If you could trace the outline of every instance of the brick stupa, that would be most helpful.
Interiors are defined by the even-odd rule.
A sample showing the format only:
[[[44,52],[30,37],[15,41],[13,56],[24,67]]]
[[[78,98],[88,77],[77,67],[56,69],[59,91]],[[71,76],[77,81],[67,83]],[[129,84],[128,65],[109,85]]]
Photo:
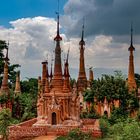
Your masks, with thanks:
[[[2,83],[0,91],[0,96],[3,96],[5,94],[7,97],[7,102],[5,103],[0,104],[0,110],[3,108],[9,108],[12,112],[12,104],[10,100],[10,91],[8,83],[8,66],[9,62],[8,53],[8,45],[6,49],[7,51],[6,52],[6,56],[4,60],[5,61],[4,64],[4,71]]]
[[[84,34],[84,25],[83,23],[82,31],[82,35],[81,39],[79,43],[80,47],[79,50],[80,48],[80,57],[79,70],[78,81],[77,79],[78,91],[79,91],[83,92],[84,90],[85,88],[86,90],[87,84],[87,79],[85,69],[84,54],[84,49],[85,51],[84,45],[85,47]]]
[[[136,84],[134,70],[134,59],[133,52],[135,49],[133,45],[133,29],[131,24],[131,42],[130,46],[128,50],[130,52],[129,61],[128,76],[128,87],[130,91],[135,90],[136,90]]]
[[[58,13],[57,20],[57,34],[54,40],[56,42],[55,53],[54,69],[54,73],[52,73],[52,64],[51,67],[51,73],[49,76],[48,71],[48,61],[42,62],[42,77],[39,77],[38,81],[38,85],[39,91],[38,91],[37,112],[38,113],[37,122],[33,125],[36,126],[79,126],[81,125],[80,120],[80,106],[79,97],[77,94],[77,88],[74,88],[70,86],[70,82],[69,77],[70,79],[69,70],[69,65],[68,60],[69,52],[68,52],[66,61],[65,62],[64,70],[64,74],[62,73],[61,54],[61,49],[60,42],[62,38],[59,33],[59,15]]]

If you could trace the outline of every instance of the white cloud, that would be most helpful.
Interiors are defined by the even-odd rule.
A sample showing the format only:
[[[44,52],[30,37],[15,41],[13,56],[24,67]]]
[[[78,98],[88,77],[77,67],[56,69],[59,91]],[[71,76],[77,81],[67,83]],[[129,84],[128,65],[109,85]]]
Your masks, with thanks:
[[[19,63],[21,66],[21,71],[22,77],[36,77],[41,75],[41,68],[42,70],[41,62],[46,59],[47,55],[50,61],[53,54],[54,56],[53,50],[55,49],[55,45],[54,38],[56,34],[56,22],[53,18],[41,17],[35,17],[33,18],[24,18],[13,21],[10,22],[13,27],[7,28],[1,26],[0,39],[5,40],[10,40],[10,50],[9,54],[11,63]],[[86,67],[92,66],[94,67],[117,68],[123,68],[127,69],[128,65],[128,61],[129,53],[127,50],[130,44],[122,43],[118,43],[115,41],[113,36],[98,35],[96,36],[89,36],[85,38],[86,45],[85,46],[85,63]],[[66,57],[66,55],[70,46],[70,54],[69,58],[70,68],[77,68],[78,70],[79,64],[79,44],[80,38],[72,37],[68,36],[64,33],[60,35],[62,36],[63,40],[61,44],[63,52],[62,53],[62,61],[63,63],[64,53]],[[140,58],[139,56],[140,52],[140,48],[138,43],[136,46],[135,61],[136,65],[140,63]],[[61,24],[61,28],[63,29],[63,24]],[[82,32],[80,31],[79,35]],[[138,65],[135,66],[138,68]]]

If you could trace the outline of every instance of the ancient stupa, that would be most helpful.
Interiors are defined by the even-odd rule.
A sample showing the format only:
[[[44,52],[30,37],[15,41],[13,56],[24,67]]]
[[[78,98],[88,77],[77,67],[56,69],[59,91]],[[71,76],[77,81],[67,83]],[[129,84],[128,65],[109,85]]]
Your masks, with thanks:
[[[69,50],[68,52],[64,67],[64,73],[62,73],[61,50],[60,41],[62,41],[62,37],[60,36],[59,29],[59,13],[57,13],[57,34],[54,40],[56,43],[55,52],[54,69],[54,73],[52,73],[52,66],[51,68],[51,72],[49,75],[48,70],[48,61],[46,61],[42,62],[42,77],[39,77],[38,82],[38,86],[39,90],[38,91],[37,112],[38,116],[37,117],[37,122],[33,125],[36,126],[50,126],[54,125],[59,126],[79,126],[81,125],[80,120],[80,104],[79,97],[77,93],[77,86],[71,87],[70,83],[69,66],[69,64],[68,59],[69,61]]]

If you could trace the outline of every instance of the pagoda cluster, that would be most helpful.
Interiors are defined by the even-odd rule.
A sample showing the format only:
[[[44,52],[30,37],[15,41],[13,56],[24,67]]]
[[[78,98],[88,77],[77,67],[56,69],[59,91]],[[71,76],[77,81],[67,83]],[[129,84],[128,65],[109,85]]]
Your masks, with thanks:
[[[4,65],[3,78],[0,90],[1,103],[0,104],[0,110],[4,108],[9,108],[12,112],[12,108],[13,100],[11,97],[11,93],[8,82],[8,70],[9,64],[8,49],[8,45],[6,49],[7,50],[6,53],[6,55],[4,59]],[[18,71],[16,75],[16,78],[15,89],[14,93],[17,94],[21,93],[20,84],[20,72]]]

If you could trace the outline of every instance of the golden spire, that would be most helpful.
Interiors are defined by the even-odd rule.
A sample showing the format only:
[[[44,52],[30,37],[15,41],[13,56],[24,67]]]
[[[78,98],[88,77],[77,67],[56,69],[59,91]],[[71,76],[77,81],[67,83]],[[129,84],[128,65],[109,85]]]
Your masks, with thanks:
[[[54,39],[56,42],[55,54],[54,69],[54,73],[51,83],[52,87],[55,91],[58,90],[62,90],[63,84],[62,70],[61,63],[61,53],[60,42],[62,39],[62,38],[59,33],[59,8],[57,14],[56,12],[57,16],[57,34],[55,38]]]
[[[84,48],[85,50],[84,45],[85,45],[84,36],[84,24],[83,22],[82,31],[82,35],[80,43],[79,41],[80,49],[80,58],[79,71],[78,82],[77,80],[78,86],[78,90],[82,90],[86,88],[87,86],[87,79],[85,71],[84,55]]]
[[[130,46],[128,50],[130,51],[129,62],[128,78],[128,86],[130,91],[133,90],[137,89],[136,88],[136,84],[134,70],[134,61],[133,52],[135,49],[133,46],[133,28],[131,23],[131,41]]]

